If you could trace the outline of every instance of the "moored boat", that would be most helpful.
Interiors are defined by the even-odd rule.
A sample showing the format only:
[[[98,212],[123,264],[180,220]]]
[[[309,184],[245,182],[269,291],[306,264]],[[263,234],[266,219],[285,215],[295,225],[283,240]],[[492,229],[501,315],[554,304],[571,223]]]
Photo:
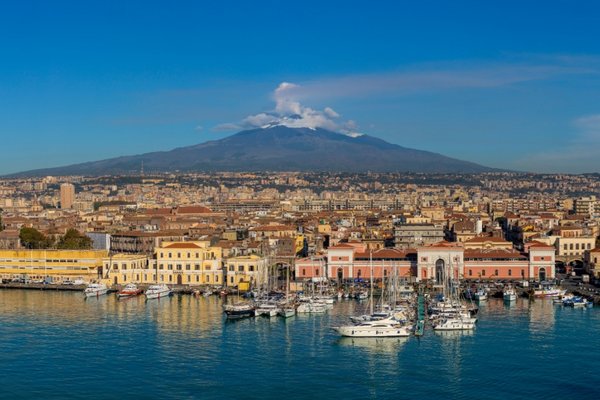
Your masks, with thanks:
[[[406,337],[410,336],[410,330],[405,326],[393,321],[387,320],[380,320],[382,321],[371,322],[367,322],[357,325],[352,325],[333,327],[333,329],[343,336],[348,337]]]
[[[161,285],[153,285],[149,286],[145,293],[147,299],[158,299],[170,296],[172,292],[168,286],[164,284],[159,284]]]
[[[517,298],[517,294],[515,289],[510,287],[509,288],[505,288],[503,292],[503,300],[508,302],[515,301],[516,301]]]
[[[239,319],[244,318],[251,317],[255,316],[255,307],[252,303],[246,302],[240,302],[233,304],[228,304],[224,305],[224,311],[228,319]]]
[[[106,285],[102,283],[90,283],[84,291],[85,296],[88,297],[99,297],[97,296],[105,295],[108,291],[108,289]]]
[[[137,285],[133,283],[128,283],[123,289],[118,292],[117,296],[120,298],[127,297],[131,297],[139,295],[143,292],[142,291]]]

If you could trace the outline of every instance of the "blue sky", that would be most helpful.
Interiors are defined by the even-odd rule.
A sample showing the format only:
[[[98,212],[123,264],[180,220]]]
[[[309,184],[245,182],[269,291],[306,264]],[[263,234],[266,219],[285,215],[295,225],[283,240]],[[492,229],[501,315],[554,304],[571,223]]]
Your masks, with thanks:
[[[544,172],[600,172],[600,3],[591,1],[457,1],[381,2],[341,1],[271,1],[171,2],[141,1],[116,2],[21,1],[0,3],[0,132],[2,139],[0,174],[178,147],[226,136],[243,127],[258,123],[275,110],[282,115],[298,109],[306,114],[306,121],[346,132],[371,134],[400,145],[433,151],[495,167]]]

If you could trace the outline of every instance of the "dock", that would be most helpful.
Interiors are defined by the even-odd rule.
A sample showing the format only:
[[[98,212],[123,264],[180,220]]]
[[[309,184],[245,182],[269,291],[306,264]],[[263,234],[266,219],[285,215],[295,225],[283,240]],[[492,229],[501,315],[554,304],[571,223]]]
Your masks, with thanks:
[[[415,329],[415,336],[421,336],[424,334],[425,318],[425,303],[424,296],[422,290],[419,290],[417,308],[417,323]]]

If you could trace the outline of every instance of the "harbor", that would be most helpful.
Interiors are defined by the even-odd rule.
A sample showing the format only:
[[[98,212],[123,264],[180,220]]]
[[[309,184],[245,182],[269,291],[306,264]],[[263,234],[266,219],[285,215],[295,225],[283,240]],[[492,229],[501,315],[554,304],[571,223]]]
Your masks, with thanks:
[[[517,397],[525,392],[529,398],[538,398],[550,392],[568,399],[575,390],[580,398],[593,398],[598,389],[587,374],[563,374],[569,368],[590,372],[600,355],[592,344],[600,331],[600,309],[575,309],[554,305],[551,300],[519,298],[511,304],[492,298],[479,306],[477,329],[473,332],[438,332],[428,329],[418,338],[342,338],[330,328],[347,321],[347,315],[362,315],[368,308],[366,301],[341,300],[324,314],[298,314],[291,318],[249,318],[230,322],[223,313],[223,301],[220,296],[201,296],[177,295],[154,301],[146,301],[142,295],[122,301],[112,294],[83,300],[81,292],[1,290],[0,295],[4,310],[0,318],[0,362],[13,365],[0,379],[3,392],[10,398],[21,399],[25,390],[46,398],[82,398],[91,392],[100,398],[135,395],[153,398],[220,398],[227,397],[279,399],[283,390],[290,399],[343,397],[348,399],[385,398],[394,393],[402,393],[407,397],[467,398],[476,386],[480,396],[489,399],[505,398],[507,391]],[[575,364],[569,354],[579,354]],[[543,381],[544,385],[531,385],[532,381]],[[343,377],[356,376],[351,383]],[[28,379],[16,379],[26,372]],[[98,370],[103,370],[102,379],[98,379]],[[435,388],[428,383],[436,379]],[[497,373],[501,364],[503,373]],[[182,374],[190,378],[181,380]]]

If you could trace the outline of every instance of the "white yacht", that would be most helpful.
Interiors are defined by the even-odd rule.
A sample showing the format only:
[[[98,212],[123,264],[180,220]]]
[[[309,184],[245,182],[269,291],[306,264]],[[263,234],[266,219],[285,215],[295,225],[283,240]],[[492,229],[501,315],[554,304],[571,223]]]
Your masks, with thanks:
[[[512,301],[516,301],[517,297],[517,294],[515,289],[510,287],[503,290],[503,297],[504,301],[510,302]]]
[[[90,283],[84,291],[85,296],[88,297],[96,297],[107,294],[108,289],[106,285],[102,283]]]
[[[170,296],[172,292],[168,286],[164,284],[159,284],[161,285],[153,285],[149,286],[145,293],[147,299],[158,299]]]
[[[297,311],[299,313],[325,313],[327,309],[325,305],[323,304],[312,302],[303,302],[298,306]]]
[[[471,330],[475,328],[475,323],[471,320],[464,319],[460,318],[448,318],[446,319],[442,318],[433,325],[433,329],[437,331],[465,330]]]
[[[340,335],[348,337],[406,337],[410,336],[410,330],[405,326],[390,320],[383,320],[379,321],[374,321],[362,323],[358,325],[350,325],[337,327],[333,327]]]

